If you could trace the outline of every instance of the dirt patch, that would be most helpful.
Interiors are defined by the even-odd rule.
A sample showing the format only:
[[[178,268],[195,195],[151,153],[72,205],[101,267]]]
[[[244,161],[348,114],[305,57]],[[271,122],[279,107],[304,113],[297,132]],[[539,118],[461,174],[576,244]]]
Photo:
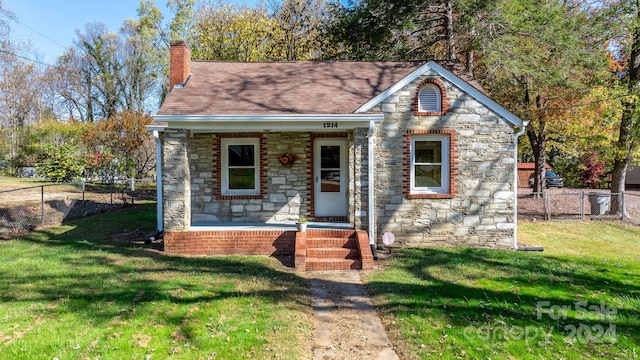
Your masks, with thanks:
[[[111,211],[131,205],[140,200],[155,199],[155,190],[138,190],[134,192],[121,191],[112,193],[103,191],[85,192],[85,199],[77,190],[65,191],[65,187],[59,186],[46,189],[46,193],[40,194],[40,187],[3,193],[0,200],[0,241],[26,235],[33,231],[45,227],[59,225],[68,221],[92,215]]]

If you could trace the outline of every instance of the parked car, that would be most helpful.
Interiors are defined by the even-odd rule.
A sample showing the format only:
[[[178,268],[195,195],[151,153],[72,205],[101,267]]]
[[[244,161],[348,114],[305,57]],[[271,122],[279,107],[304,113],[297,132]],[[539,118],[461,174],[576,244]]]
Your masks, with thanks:
[[[546,187],[555,187],[562,188],[563,186],[563,179],[555,173],[550,171],[546,171],[545,179]],[[534,174],[531,174],[528,181],[529,181],[529,187],[533,187],[534,183]]]

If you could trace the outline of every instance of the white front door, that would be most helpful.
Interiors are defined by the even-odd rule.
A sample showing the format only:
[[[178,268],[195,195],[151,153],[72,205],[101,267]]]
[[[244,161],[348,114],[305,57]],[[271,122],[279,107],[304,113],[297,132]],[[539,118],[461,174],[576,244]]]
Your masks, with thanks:
[[[346,141],[339,139],[316,139],[315,144],[314,154],[315,208],[315,216],[322,217],[343,217],[347,215],[347,177],[346,166],[347,162]]]

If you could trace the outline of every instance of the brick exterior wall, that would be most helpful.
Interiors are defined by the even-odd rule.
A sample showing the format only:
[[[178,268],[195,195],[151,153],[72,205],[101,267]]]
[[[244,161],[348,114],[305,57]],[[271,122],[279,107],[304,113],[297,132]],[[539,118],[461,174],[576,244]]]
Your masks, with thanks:
[[[191,69],[191,52],[185,41],[175,41],[171,43],[170,50],[170,85],[169,89],[172,90],[175,84],[184,84],[190,75]]]
[[[294,253],[296,231],[270,230],[193,230],[191,231],[166,231],[164,237],[164,250],[169,254],[200,255],[263,255],[267,256],[278,255],[293,255]]]
[[[446,88],[442,82],[435,78],[426,78],[419,83],[416,88],[413,98],[412,103],[413,111],[416,116],[443,116],[448,112],[451,105],[451,98],[447,96],[447,92]],[[419,109],[419,103],[418,96],[421,88],[427,84],[431,84],[436,86],[440,91],[440,98],[441,102],[440,106],[441,112],[424,112]]]

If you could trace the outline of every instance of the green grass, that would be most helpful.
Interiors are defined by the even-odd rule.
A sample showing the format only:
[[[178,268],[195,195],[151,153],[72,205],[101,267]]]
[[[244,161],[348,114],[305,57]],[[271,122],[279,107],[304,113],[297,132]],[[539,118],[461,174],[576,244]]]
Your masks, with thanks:
[[[0,243],[0,358],[5,359],[247,359],[302,359],[309,353],[308,342],[311,332],[308,292],[303,279],[275,264],[276,259],[263,257],[176,257],[163,255],[143,244],[144,234],[152,233],[155,223],[155,204],[151,203],[85,219],[62,226],[47,229],[24,238]]]
[[[17,240],[0,242],[0,359],[274,359],[305,359],[310,355],[311,318],[308,294],[304,279],[278,265],[276,259],[261,257],[181,257],[165,255],[143,244],[144,236],[155,229],[155,203],[145,204],[47,229]],[[369,272],[365,279],[402,359],[447,358],[535,359],[640,358],[640,229],[615,223],[589,222],[522,222],[519,229],[520,243],[545,247],[542,253],[462,248],[396,249],[382,272]],[[607,313],[597,312],[588,306],[603,306]]]
[[[366,280],[392,339],[404,359],[444,358],[521,359],[640,359],[640,228],[613,223],[591,222],[539,222],[519,224],[520,240],[529,245],[545,246],[542,253],[462,248],[413,248],[394,251],[384,271],[369,274]]]
[[[35,186],[39,186],[45,184],[51,184],[51,182],[45,182],[40,179],[26,178],[20,178],[2,175],[0,173],[0,191],[5,190],[26,187]]]

